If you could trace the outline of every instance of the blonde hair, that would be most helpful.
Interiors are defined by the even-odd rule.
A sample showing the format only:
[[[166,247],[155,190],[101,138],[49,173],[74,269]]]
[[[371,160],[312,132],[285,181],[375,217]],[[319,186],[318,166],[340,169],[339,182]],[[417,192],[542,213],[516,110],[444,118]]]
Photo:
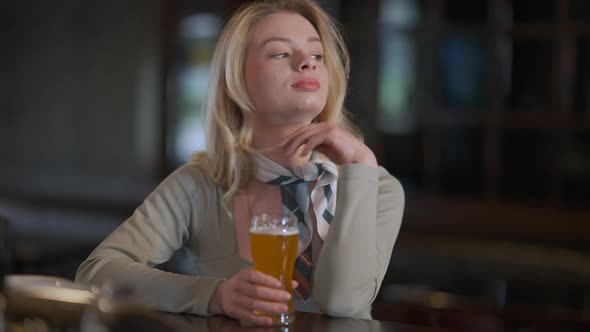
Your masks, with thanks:
[[[343,106],[346,94],[350,63],[348,51],[334,20],[328,15],[312,0],[269,0],[250,3],[242,7],[229,19],[219,39],[213,56],[207,101],[205,106],[207,151],[195,154],[190,163],[206,169],[216,183],[226,190],[225,198],[232,196],[238,189],[241,183],[251,176],[249,155],[251,151],[254,105],[247,92],[244,75],[244,66],[247,46],[252,28],[257,21],[272,14],[280,12],[289,12],[298,14],[307,19],[314,27],[318,33],[323,45],[325,62],[330,80],[328,95],[325,107],[313,122],[330,122],[339,124],[358,136],[357,132],[346,116]]]

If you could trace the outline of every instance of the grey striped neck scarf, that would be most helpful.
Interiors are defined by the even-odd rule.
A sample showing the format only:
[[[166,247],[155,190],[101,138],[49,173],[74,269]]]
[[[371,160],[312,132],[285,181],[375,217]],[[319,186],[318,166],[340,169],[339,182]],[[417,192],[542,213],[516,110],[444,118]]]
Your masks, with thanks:
[[[311,220],[311,213],[315,214],[318,233],[321,239],[325,241],[336,207],[336,199],[338,170],[335,164],[329,160],[321,159],[316,153],[312,153],[310,161],[293,169],[286,168],[259,153],[253,154],[254,171],[255,177],[262,182],[281,186],[283,213],[295,214],[299,222],[299,245],[298,254],[300,254],[308,247],[311,242],[313,231],[313,226]],[[316,185],[309,195],[309,183],[316,180]],[[309,211],[309,201],[310,197],[313,204],[313,211]]]

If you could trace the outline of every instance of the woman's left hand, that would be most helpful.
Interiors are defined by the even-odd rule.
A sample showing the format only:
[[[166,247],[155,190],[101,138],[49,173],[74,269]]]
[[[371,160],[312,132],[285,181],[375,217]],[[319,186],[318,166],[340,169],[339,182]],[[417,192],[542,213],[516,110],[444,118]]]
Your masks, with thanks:
[[[367,146],[351,133],[335,123],[323,123],[313,123],[300,128],[289,135],[282,145],[285,149],[286,156],[293,156],[297,153],[303,156],[307,156],[311,151],[316,150],[325,155],[335,163],[340,165],[347,164],[360,164],[377,167],[377,163],[375,155]]]

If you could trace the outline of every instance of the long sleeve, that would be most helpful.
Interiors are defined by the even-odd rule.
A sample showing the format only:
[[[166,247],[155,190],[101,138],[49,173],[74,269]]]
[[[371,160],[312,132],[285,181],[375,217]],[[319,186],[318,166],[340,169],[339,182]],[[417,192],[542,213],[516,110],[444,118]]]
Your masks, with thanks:
[[[329,315],[371,319],[371,304],[375,300],[388,266],[395,241],[401,225],[404,203],[404,194],[400,183],[382,167],[374,168],[361,165],[344,165],[341,169],[338,192],[336,213],[325,242],[322,248],[313,278],[313,295],[321,311]]]
[[[185,166],[175,172],[162,182],[158,187],[130,217],[100,244],[82,264],[77,271],[76,282],[98,285],[106,281],[133,285],[141,302],[154,309],[171,312],[187,312],[206,316],[209,301],[220,279],[175,274],[154,269],[153,266],[167,261],[177,249],[181,248],[193,229],[198,229],[198,211],[195,211],[195,204],[206,199],[203,194],[204,177],[200,171]]]

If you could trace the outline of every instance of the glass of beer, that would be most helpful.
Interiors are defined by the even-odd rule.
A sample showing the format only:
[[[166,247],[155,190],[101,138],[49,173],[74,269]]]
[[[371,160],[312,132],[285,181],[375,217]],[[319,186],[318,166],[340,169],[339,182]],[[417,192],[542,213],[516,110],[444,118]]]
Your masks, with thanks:
[[[297,218],[292,215],[279,215],[264,214],[252,217],[250,232],[251,250],[254,267],[256,270],[276,278],[282,283],[282,287],[291,294],[292,292],[292,281],[293,273],[298,247],[298,238],[299,232]],[[288,311],[280,314],[263,312],[256,311],[256,315],[262,315],[272,317],[272,325],[285,325],[292,324],[295,320],[295,313],[293,307],[292,298],[288,303]]]

